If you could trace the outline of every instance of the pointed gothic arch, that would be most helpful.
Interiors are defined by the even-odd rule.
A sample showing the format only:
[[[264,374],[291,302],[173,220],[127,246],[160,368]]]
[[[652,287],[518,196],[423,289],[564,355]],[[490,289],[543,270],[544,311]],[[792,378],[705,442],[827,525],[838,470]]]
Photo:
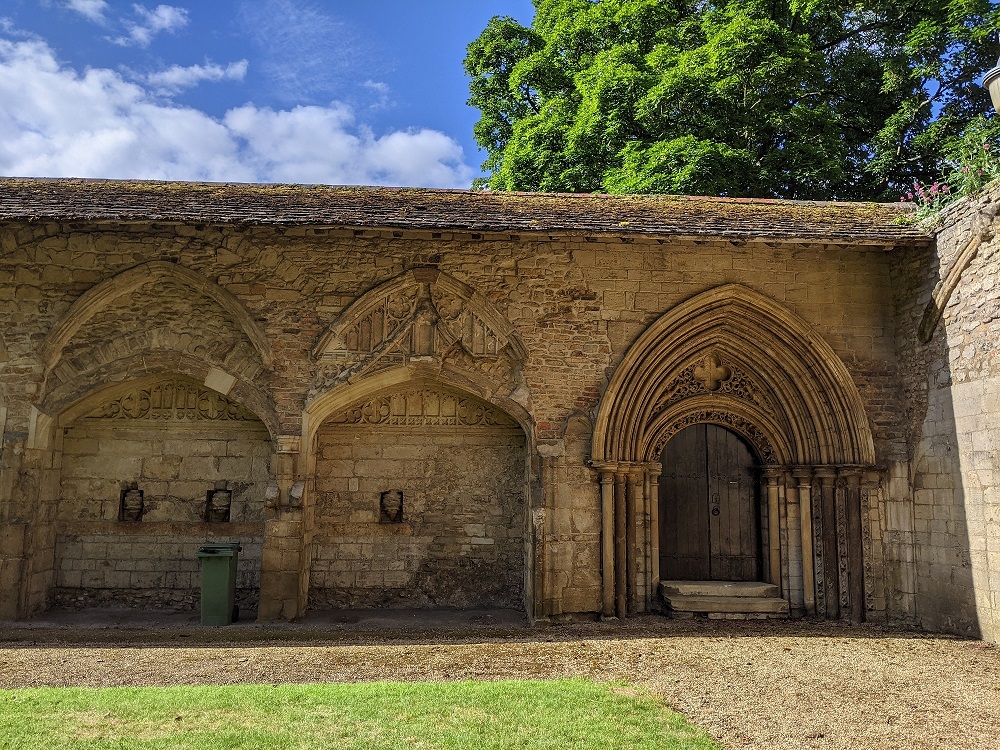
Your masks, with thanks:
[[[762,457],[770,454],[777,465],[838,465],[871,466],[874,462],[874,443],[862,401],[850,374],[836,353],[804,320],[766,296],[740,285],[726,284],[683,302],[657,320],[637,339],[616,370],[596,412],[593,461],[647,462],[655,459],[657,445],[674,424],[702,412],[704,421],[716,422],[729,413],[761,433],[755,437],[748,426],[731,425],[758,448]]]
[[[761,461],[760,492],[765,501],[767,546],[762,561],[765,580],[779,587],[793,614],[849,615],[853,619],[865,618],[861,471],[875,463],[874,441],[861,397],[844,363],[808,323],[767,296],[735,283],[701,293],[668,311],[639,336],[616,369],[597,409],[591,463],[601,472],[604,612],[620,616],[638,611],[654,597],[660,580],[657,553],[658,477],[662,470],[661,455],[668,441],[687,426],[714,423],[746,440]],[[826,565],[836,565],[842,574],[832,585],[815,575]],[[643,549],[652,561],[643,569],[638,568]],[[646,528],[637,519],[643,515],[651,520]],[[835,599],[843,604],[839,609],[826,606]],[[840,560],[829,557],[834,548]]]
[[[164,261],[150,261],[125,270],[97,284],[75,300],[49,332],[40,348],[40,356],[48,374],[57,365],[64,349],[76,333],[98,313],[119,299],[158,279],[172,279],[190,288],[194,293],[204,295],[221,307],[242,331],[258,354],[264,367],[270,370],[272,359],[269,342],[263,330],[240,301],[232,294],[201,274],[178,264]]]

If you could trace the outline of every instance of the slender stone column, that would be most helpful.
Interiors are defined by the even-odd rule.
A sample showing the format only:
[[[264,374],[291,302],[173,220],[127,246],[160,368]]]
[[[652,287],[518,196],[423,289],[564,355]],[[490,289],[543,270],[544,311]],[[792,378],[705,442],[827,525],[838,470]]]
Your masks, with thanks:
[[[768,467],[763,470],[767,488],[767,506],[769,573],[768,582],[779,586],[783,595],[787,594],[782,587],[779,499],[778,482],[781,470],[775,467]]]
[[[645,599],[640,593],[648,587],[638,585],[639,579],[638,562],[643,551],[638,541],[643,538],[638,525],[644,514],[645,497],[644,492],[644,474],[642,470],[633,468],[628,475],[626,513],[626,528],[627,614],[632,615],[640,611],[640,601]]]
[[[549,617],[554,614],[553,560],[555,539],[553,524],[556,514],[554,484],[554,473],[555,457],[542,455],[541,460],[542,510],[542,523],[538,531],[537,542],[541,548],[541,562],[540,591],[536,591],[536,605],[535,618]]]
[[[818,467],[815,472],[821,483],[821,497],[815,500],[821,503],[822,535],[823,580],[817,583],[824,587],[825,616],[830,619],[837,619],[840,615],[840,601],[837,548],[835,483],[836,471],[833,467]]]
[[[848,564],[850,587],[850,614],[852,622],[863,622],[865,618],[864,571],[863,542],[861,510],[861,494],[860,490],[861,474],[860,470],[851,469],[844,472],[847,480],[847,503]]]
[[[800,520],[803,584],[803,604],[807,615],[816,615],[812,520],[811,493],[812,467],[798,467],[793,470],[793,474],[797,480]]]
[[[784,533],[787,552],[787,597],[790,607],[790,614],[794,617],[801,617],[804,613],[803,557],[802,552],[800,511],[796,480],[790,468],[785,474],[784,488],[785,492],[784,508],[786,515]]]
[[[609,617],[613,616],[615,612],[615,555],[614,532],[614,471],[609,469],[601,469],[600,476],[602,521],[601,532],[602,588],[602,615]]]
[[[660,560],[659,497],[658,480],[662,467],[660,463],[654,463],[647,466],[648,486],[647,499],[649,510],[650,548],[650,595],[651,601],[656,601],[658,596],[660,581]]]
[[[616,471],[614,479],[615,515],[615,613],[619,618],[625,617],[627,612],[627,564],[626,560],[627,536],[626,532],[627,474],[623,471]]]

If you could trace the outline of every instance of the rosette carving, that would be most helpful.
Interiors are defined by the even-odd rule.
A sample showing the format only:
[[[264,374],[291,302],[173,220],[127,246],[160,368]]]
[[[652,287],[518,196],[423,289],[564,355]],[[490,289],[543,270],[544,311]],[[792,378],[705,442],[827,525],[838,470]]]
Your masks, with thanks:
[[[133,388],[120,396],[103,404],[88,415],[88,419],[137,420],[206,421],[257,421],[256,415],[238,403],[218,393],[196,383],[178,380],[163,380],[147,386]]]

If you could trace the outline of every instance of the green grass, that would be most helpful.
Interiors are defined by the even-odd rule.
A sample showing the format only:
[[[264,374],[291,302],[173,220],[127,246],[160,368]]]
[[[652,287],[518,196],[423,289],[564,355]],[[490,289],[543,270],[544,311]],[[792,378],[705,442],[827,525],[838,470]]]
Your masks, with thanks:
[[[49,688],[0,691],[0,746],[6,750],[111,749],[225,750],[323,748],[350,750],[469,748],[476,750],[598,748],[602,750],[720,750],[718,745],[648,693],[625,685],[597,684],[582,680],[422,683],[377,683],[267,686],[253,685],[155,688]]]

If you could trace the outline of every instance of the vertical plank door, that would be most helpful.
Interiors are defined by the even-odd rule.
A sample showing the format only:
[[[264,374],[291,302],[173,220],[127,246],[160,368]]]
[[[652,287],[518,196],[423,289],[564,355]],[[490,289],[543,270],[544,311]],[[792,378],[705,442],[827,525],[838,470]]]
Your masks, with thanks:
[[[661,578],[665,580],[702,580],[757,581],[761,574],[761,552],[757,494],[753,455],[747,445],[735,434],[717,425],[702,424],[683,429],[667,444],[662,455],[663,471],[660,480],[660,560]]]
[[[669,441],[662,454],[663,468],[659,483],[660,503],[660,577],[666,580],[708,580],[710,576],[708,504],[708,487],[705,479],[706,463],[706,425],[695,425],[681,431]]]
[[[707,425],[707,448],[710,537],[710,567],[712,580],[741,581],[757,581],[760,575],[760,547],[753,457],[746,445],[737,435],[717,425]]]

